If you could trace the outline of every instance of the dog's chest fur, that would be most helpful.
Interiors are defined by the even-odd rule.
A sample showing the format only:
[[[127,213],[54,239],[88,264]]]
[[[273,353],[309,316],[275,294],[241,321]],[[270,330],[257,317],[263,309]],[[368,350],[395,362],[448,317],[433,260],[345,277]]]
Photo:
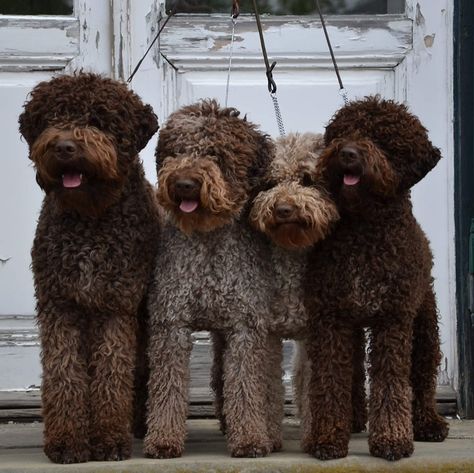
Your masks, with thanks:
[[[397,315],[407,309],[399,305],[401,301],[410,300],[414,307],[420,304],[425,290],[430,281],[430,266],[424,263],[431,258],[420,258],[420,254],[429,254],[429,247],[424,235],[413,217],[409,218],[403,218],[377,222],[350,224],[342,222],[330,238],[315,249],[310,258],[306,288],[310,297],[322,311],[336,311],[357,322],[372,323],[381,317]],[[317,287],[320,279],[324,281],[323,287]],[[313,298],[311,293],[316,293],[317,297]]]
[[[143,295],[148,275],[151,270],[154,249],[158,235],[158,222],[149,185],[143,182],[121,197],[120,201],[112,206],[99,218],[82,218],[75,213],[61,212],[49,196],[45,198],[32,251],[34,276],[39,307],[47,303],[45,292],[57,305],[66,307],[73,303],[87,315],[93,316],[95,311],[113,312],[118,310],[134,313]]]
[[[167,226],[162,234],[161,245],[156,265],[157,270],[151,290],[151,311],[154,315],[154,323],[163,324],[171,323],[190,327],[194,330],[224,330],[237,327],[256,327],[264,328],[268,325],[270,306],[270,294],[272,289],[270,248],[261,235],[253,231],[245,224],[234,223],[208,233],[197,233],[187,236],[172,226]]]
[[[272,262],[274,274],[273,280],[275,293],[272,306],[272,314],[270,324],[270,330],[282,337],[297,338],[305,338],[307,327],[307,313],[304,306],[302,281],[306,266],[307,250],[300,251],[288,250],[274,246],[272,248]]]

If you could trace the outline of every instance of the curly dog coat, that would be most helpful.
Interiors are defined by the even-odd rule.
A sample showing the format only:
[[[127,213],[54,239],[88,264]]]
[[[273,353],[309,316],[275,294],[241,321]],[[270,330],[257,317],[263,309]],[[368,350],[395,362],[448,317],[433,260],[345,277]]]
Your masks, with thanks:
[[[290,134],[276,141],[275,153],[265,175],[263,185],[266,189],[261,191],[254,200],[250,214],[251,224],[258,230],[266,234],[273,241],[272,252],[273,280],[275,291],[269,328],[272,337],[304,340],[308,332],[308,318],[303,301],[303,280],[309,248],[327,236],[339,217],[337,209],[325,190],[318,182],[316,162],[324,147],[323,136],[306,132],[303,134]],[[365,355],[363,332],[359,331],[356,335],[363,338],[354,340],[353,421],[353,431],[359,432],[365,428],[366,415],[364,359]],[[282,392],[278,384],[281,379],[281,357],[277,356],[279,352],[275,351],[272,358],[271,374],[274,386],[268,394],[268,405],[272,412],[275,432],[281,424],[283,413],[283,401],[277,394]],[[304,389],[303,384],[309,380],[307,364],[295,362],[296,369],[294,382],[295,397],[304,426],[303,431],[307,430],[309,416],[308,409],[301,406]],[[304,346],[298,342],[297,353],[300,356]]]
[[[262,386],[269,354],[266,335],[270,311],[268,294],[271,281],[270,250],[262,235],[252,230],[247,222],[247,203],[254,195],[273,148],[268,138],[232,108],[220,108],[215,101],[203,101],[183,108],[171,115],[160,133],[156,156],[159,173],[158,199],[168,213],[170,221],[163,231],[155,276],[150,291],[149,303],[150,319],[150,372],[147,432],[145,439],[145,455],[157,458],[177,457],[183,453],[188,403],[189,359],[192,346],[191,335],[194,330],[210,330],[225,346],[221,373],[213,375],[225,379],[222,388],[228,445],[232,456],[264,456],[273,448],[265,417],[266,389]]]
[[[430,143],[426,130],[405,106],[375,97],[369,97],[363,100],[352,102],[337,112],[327,127],[325,137],[327,147],[318,161],[319,171],[338,206],[341,218],[330,237],[314,247],[310,254],[305,282],[305,298],[312,326],[308,342],[308,352],[313,366],[309,388],[311,419],[310,435],[305,441],[305,450],[322,460],[347,456],[351,416],[352,338],[355,328],[370,327],[369,372],[371,383],[369,409],[369,448],[372,455],[395,461],[413,452],[413,439],[442,441],[448,433],[447,423],[436,413],[435,394],[437,368],[440,361],[439,337],[436,306],[431,277],[432,257],[427,239],[413,216],[409,189],[428,173],[440,158],[440,151]]]
[[[153,266],[158,229],[157,206],[152,188],[145,180],[142,165],[137,155],[158,128],[157,120],[150,106],[146,105],[123,84],[94,74],[81,73],[73,76],[60,76],[36,86],[19,119],[20,129],[30,148],[30,158],[35,165],[37,181],[45,193],[32,250],[32,260],[42,352],[43,379],[42,388],[45,453],[53,462],[70,463],[92,460],[121,460],[129,457],[131,452],[131,430],[136,341],[139,318],[138,313]]]

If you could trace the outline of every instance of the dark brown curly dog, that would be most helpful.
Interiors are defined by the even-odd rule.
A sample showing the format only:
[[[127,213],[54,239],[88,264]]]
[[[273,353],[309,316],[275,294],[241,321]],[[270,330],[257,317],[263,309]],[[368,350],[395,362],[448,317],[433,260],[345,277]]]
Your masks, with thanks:
[[[73,76],[60,76],[36,86],[19,119],[21,133],[27,140],[39,184],[46,193],[41,210],[32,251],[32,264],[42,349],[43,382],[42,389],[45,453],[54,462],[71,463],[91,460],[122,460],[131,455],[131,429],[136,340],[139,323],[139,309],[153,264],[158,230],[157,208],[151,186],[147,183],[138,154],[158,128],[157,120],[150,106],[144,104],[124,84],[92,74],[81,73]]]
[[[330,237],[317,245],[310,254],[306,279],[305,299],[313,326],[308,348],[313,367],[309,391],[312,421],[311,433],[304,446],[306,451],[323,460],[347,456],[351,417],[352,341],[353,331],[361,327],[369,327],[370,339],[369,353],[371,386],[369,409],[369,446],[371,454],[394,461],[413,453],[413,439],[443,441],[448,432],[447,423],[436,413],[435,394],[437,368],[440,361],[439,337],[436,307],[431,275],[432,257],[428,241],[413,215],[409,189],[429,172],[440,159],[440,151],[429,142],[426,128],[402,105],[372,97],[349,104],[336,113],[326,130],[325,139],[327,148],[317,163],[339,208],[341,219]]]

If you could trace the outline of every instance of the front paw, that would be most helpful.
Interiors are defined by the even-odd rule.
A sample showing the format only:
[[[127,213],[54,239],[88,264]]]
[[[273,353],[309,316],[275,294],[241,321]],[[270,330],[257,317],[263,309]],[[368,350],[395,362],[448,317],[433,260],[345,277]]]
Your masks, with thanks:
[[[411,456],[414,450],[413,440],[403,437],[397,438],[384,435],[369,437],[369,450],[372,456],[383,458],[389,461],[396,461],[402,458]]]
[[[145,438],[144,449],[144,453],[146,457],[150,458],[161,459],[165,459],[176,458],[182,456],[184,449],[184,444],[178,441],[170,439],[169,437],[165,438],[161,437],[156,439],[152,439],[148,437],[149,438]]]
[[[432,418],[414,420],[414,437],[416,441],[431,442],[441,442],[445,440],[448,435],[449,431],[449,426],[445,419],[440,416],[437,413],[436,416]]]
[[[120,461],[129,459],[131,457],[132,445],[130,435],[125,435],[121,438],[95,438],[91,439],[91,459],[97,461]]]
[[[234,442],[234,444],[229,446],[230,452],[232,457],[247,458],[258,458],[267,456],[272,450],[273,446],[272,442],[267,439],[261,438],[257,438],[251,439],[247,438],[241,442]]]
[[[272,441],[272,445],[271,452],[279,452],[281,451],[283,447],[283,443],[281,438],[277,439],[275,439]]]
[[[311,442],[306,442],[303,446],[304,451],[309,454],[320,460],[331,460],[346,457],[348,453],[348,445],[345,443]]]
[[[61,441],[59,442],[46,442],[44,446],[44,451],[47,457],[54,463],[66,464],[81,463],[89,461],[90,457],[90,451],[87,443],[78,443]]]

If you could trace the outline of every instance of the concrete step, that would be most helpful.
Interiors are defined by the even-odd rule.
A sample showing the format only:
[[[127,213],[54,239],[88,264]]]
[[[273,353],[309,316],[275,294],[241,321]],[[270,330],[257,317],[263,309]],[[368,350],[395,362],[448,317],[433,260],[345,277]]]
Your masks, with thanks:
[[[135,441],[133,459],[121,462],[93,462],[71,465],[57,465],[50,462],[42,452],[42,423],[0,425],[0,473],[108,473],[185,473],[189,472],[208,473],[314,473],[318,472],[331,473],[387,472],[408,473],[474,473],[474,421],[451,421],[450,437],[444,443],[416,443],[414,456],[392,463],[369,456],[367,441],[367,434],[355,434],[351,439],[349,456],[345,459],[321,462],[301,452],[299,446],[299,425],[297,421],[289,419],[285,421],[284,431],[285,441],[283,451],[260,459],[238,459],[230,458],[226,450],[225,441],[219,430],[216,420],[201,420],[188,420],[189,435],[186,445],[186,451],[182,458],[167,460],[144,459],[142,452],[142,441]]]

